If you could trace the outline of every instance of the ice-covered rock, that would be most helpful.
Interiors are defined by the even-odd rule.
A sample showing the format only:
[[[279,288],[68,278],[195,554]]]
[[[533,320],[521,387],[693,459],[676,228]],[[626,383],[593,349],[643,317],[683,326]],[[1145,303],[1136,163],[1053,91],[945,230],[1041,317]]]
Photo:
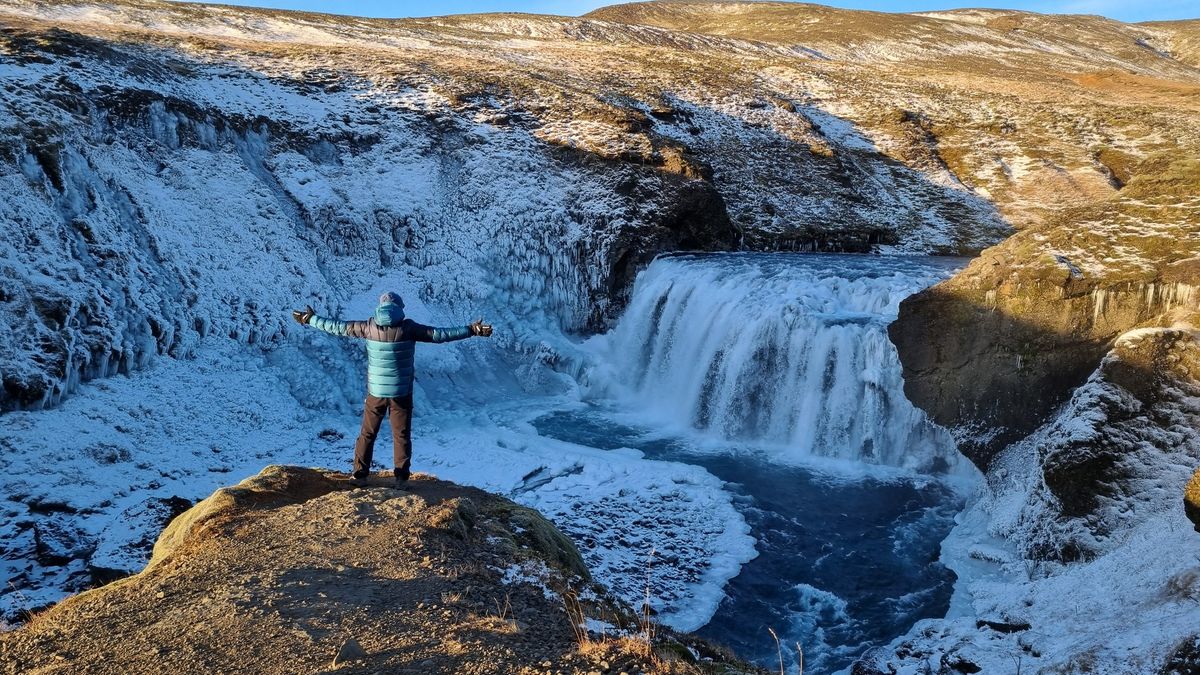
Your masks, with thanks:
[[[287,308],[309,299],[328,312],[391,269],[408,277],[425,301],[444,307],[548,323],[563,331],[591,331],[608,325],[624,303],[632,277],[663,250],[754,247],[862,251],[885,245],[916,251],[976,250],[1000,238],[1007,228],[988,203],[960,185],[939,185],[920,169],[887,157],[860,131],[820,108],[794,79],[763,79],[760,91],[740,91],[734,82],[700,76],[709,58],[732,42],[596,22],[538,17],[522,29],[510,20],[375,22],[260,12],[247,21],[210,8],[130,1],[109,5],[0,2],[11,23],[1,37],[0,80],[5,88],[3,149],[0,318],[13,329],[0,340],[2,409],[53,406],[82,381],[143,368],[157,357],[187,357],[210,335],[271,351],[287,340]],[[656,80],[617,84],[596,49],[622,57],[630,39],[679,50],[687,65],[676,74],[652,67]],[[564,74],[556,50],[581,50],[574,75]],[[746,43],[736,48],[776,58],[791,48]],[[536,45],[514,40],[511,31],[537,34]],[[464,49],[480,63],[464,67]]]
[[[1145,160],[1119,195],[1040,226],[1028,228],[986,252],[953,278],[907,299],[889,330],[904,367],[905,390],[911,400],[958,436],[961,450],[983,469],[998,451],[1040,426],[1097,368],[1118,337],[1139,326],[1170,324],[1169,314],[1200,311],[1200,204],[1195,196],[1200,188],[1200,161],[1167,153]]]
[[[986,488],[958,519],[959,524],[943,544],[942,559],[960,577],[950,612],[944,620],[919,622],[908,634],[863,662],[860,672],[904,672],[924,664],[971,663],[982,672],[1006,672],[1020,662],[1022,669],[1079,670],[1095,668],[1114,673],[1174,673],[1195,667],[1194,636],[1200,617],[1200,538],[1181,503],[1200,457],[1200,389],[1197,385],[1200,345],[1196,328],[1177,313],[1167,326],[1148,326],[1121,334],[1099,367],[1042,428],[995,456]],[[979,554],[980,541],[996,552]]]

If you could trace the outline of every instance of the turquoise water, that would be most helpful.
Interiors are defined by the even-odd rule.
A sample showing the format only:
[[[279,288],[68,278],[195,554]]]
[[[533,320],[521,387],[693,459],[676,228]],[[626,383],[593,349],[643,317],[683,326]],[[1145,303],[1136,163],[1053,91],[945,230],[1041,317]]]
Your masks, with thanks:
[[[919,619],[945,615],[955,576],[937,561],[940,541],[948,534],[961,503],[952,490],[935,479],[918,476],[833,475],[817,469],[775,464],[756,452],[697,452],[682,439],[665,438],[650,429],[625,426],[610,409],[593,408],[551,413],[532,422],[541,435],[602,449],[635,448],[650,458],[697,464],[723,480],[758,541],[758,554],[726,588],[727,596],[712,619],[698,634],[732,647],[739,655],[778,668],[777,647],[767,628],[779,635],[787,662],[796,663],[796,643],[804,646],[807,673],[830,673],[844,668],[871,647],[888,643]]]

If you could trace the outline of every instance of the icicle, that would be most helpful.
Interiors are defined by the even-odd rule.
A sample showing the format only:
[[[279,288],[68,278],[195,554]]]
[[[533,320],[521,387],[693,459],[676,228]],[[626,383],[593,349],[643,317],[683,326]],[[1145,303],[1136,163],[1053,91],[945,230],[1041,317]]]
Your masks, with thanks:
[[[1096,289],[1092,291],[1093,311],[1093,324],[1097,324],[1104,313],[1107,298],[1107,291],[1104,289]]]

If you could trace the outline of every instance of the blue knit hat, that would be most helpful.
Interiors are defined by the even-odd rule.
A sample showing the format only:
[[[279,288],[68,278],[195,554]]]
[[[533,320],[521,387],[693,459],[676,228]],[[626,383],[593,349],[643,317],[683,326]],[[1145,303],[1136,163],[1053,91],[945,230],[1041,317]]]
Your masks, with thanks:
[[[400,295],[392,291],[389,291],[382,294],[379,299],[379,305],[390,304],[394,304],[402,308],[404,307],[404,303]]]

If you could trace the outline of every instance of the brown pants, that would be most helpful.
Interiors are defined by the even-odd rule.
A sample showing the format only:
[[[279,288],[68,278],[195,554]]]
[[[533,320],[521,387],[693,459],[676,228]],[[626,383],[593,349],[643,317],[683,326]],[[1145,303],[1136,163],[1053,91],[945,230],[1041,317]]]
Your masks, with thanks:
[[[355,447],[353,468],[355,477],[364,477],[369,473],[373,455],[375,441],[381,426],[384,415],[390,411],[389,417],[393,440],[394,464],[397,475],[406,479],[410,475],[411,457],[411,422],[414,397],[410,394],[406,396],[394,398],[379,398],[368,395],[365,404],[361,429]]]

